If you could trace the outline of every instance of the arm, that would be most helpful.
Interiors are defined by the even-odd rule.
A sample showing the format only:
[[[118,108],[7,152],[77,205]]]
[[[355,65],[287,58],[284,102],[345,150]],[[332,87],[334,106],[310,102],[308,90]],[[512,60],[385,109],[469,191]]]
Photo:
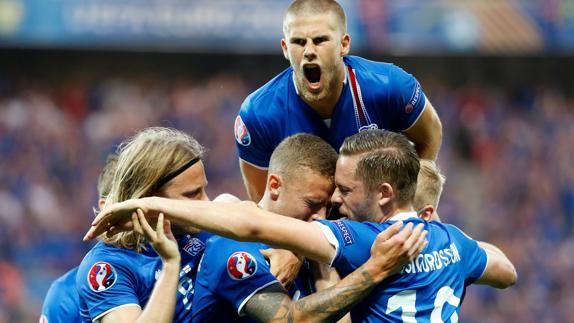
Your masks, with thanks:
[[[267,175],[267,170],[256,167],[240,159],[239,163],[245,186],[247,190],[249,198],[253,201],[258,202],[263,197],[266,185]]]
[[[424,110],[418,120],[408,129],[403,132],[409,139],[415,143],[416,150],[422,159],[427,159],[436,160],[442,143],[442,125],[435,109],[427,98]]]
[[[426,245],[425,234],[420,229],[415,231],[403,230],[397,233],[401,227],[401,223],[397,223],[379,234],[371,249],[371,257],[362,266],[330,288],[316,293],[294,302],[292,302],[282,289],[275,285],[253,296],[247,303],[245,309],[249,316],[263,322],[320,322],[337,320],[347,313],[352,307],[363,299],[380,282],[401,268],[403,264],[417,256]]]
[[[482,276],[475,282],[478,284],[485,284],[494,287],[503,289],[514,285],[517,279],[517,273],[515,267],[500,249],[493,245],[485,242],[479,241],[478,244],[486,251],[488,258],[487,266]]]
[[[144,310],[137,307],[132,306],[120,308],[109,313],[104,316],[101,321],[102,323],[113,322],[163,322],[167,323],[172,321],[175,308],[177,290],[177,286],[179,281],[180,261],[179,251],[175,239],[171,233],[169,222],[164,222],[163,215],[160,214],[155,232],[146,221],[142,211],[138,211],[138,214],[132,216],[135,231],[145,236],[156,251],[162,260],[163,268],[154,286],[152,293]]]
[[[239,241],[258,241],[266,243],[278,248],[291,250],[297,254],[318,261],[329,263],[335,255],[335,249],[327,240],[318,225],[275,214],[244,203],[221,203],[202,201],[177,200],[155,197],[136,199],[114,204],[101,212],[92,223],[92,227],[83,239],[92,239],[129,219],[129,215],[136,209],[141,209],[149,216],[160,212],[166,215],[170,220],[183,226],[191,226]]]

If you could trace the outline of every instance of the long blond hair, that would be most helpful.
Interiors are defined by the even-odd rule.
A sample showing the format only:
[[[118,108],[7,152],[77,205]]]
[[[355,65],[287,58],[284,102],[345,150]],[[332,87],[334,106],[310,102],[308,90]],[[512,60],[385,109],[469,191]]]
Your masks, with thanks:
[[[118,159],[111,189],[106,199],[106,205],[131,199],[152,196],[158,193],[162,186],[176,175],[183,171],[186,166],[196,160],[202,158],[205,150],[194,138],[178,130],[161,127],[151,127],[143,130],[121,144],[118,148]],[[99,237],[104,242],[118,247],[140,251],[144,248],[144,238],[134,232],[124,232],[111,237],[104,235]]]

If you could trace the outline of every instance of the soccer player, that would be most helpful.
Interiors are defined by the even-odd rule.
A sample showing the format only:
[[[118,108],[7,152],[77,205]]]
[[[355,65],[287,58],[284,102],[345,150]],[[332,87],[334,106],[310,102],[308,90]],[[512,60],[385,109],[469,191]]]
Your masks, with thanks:
[[[81,322],[80,316],[79,297],[75,285],[76,274],[79,267],[75,267],[54,281],[51,285],[47,293],[42,309],[40,323],[56,323]],[[104,207],[105,199],[111,189],[111,184],[117,161],[117,155],[110,155],[107,159],[104,167],[97,180],[97,189],[99,196],[98,205],[100,210]]]
[[[365,129],[384,129],[404,133],[416,146],[416,150],[423,159],[436,159],[442,140],[442,126],[435,110],[414,77],[393,64],[370,61],[356,56],[350,56],[351,38],[347,33],[345,13],[339,4],[332,0],[296,0],[288,7],[283,20],[284,38],[280,41],[285,58],[289,60],[291,66],[245,99],[235,121],[234,129],[240,166],[250,198],[258,202],[265,189],[269,159],[275,147],[287,136],[302,132],[315,134],[329,142],[337,151],[345,138]]]
[[[441,221],[437,211],[440,198],[446,178],[440,171],[435,162],[430,160],[420,160],[420,170],[417,179],[417,187],[413,202],[413,207],[421,218],[427,221]]]
[[[175,254],[171,253],[169,229],[160,227],[155,234],[144,220],[133,214],[132,219],[141,222],[139,233],[134,231],[110,236],[102,235],[100,240],[85,257],[79,267],[76,277],[76,284],[80,297],[81,316],[84,321],[118,322],[160,322],[189,321],[191,317],[191,300],[197,266],[202,255],[206,240],[210,235],[206,233],[187,234],[188,231],[174,224],[173,229],[179,251]],[[106,199],[106,204],[133,198],[158,195],[166,198],[208,200],[205,190],[207,183],[201,158],[205,150],[196,140],[179,131],[165,128],[147,128],[120,146],[117,168],[110,193]],[[142,234],[147,232],[153,240],[146,240]],[[154,246],[154,241],[158,242],[159,250]],[[148,245],[154,247],[155,253]]]
[[[347,298],[346,302],[328,312],[326,308],[321,308],[322,316],[317,316],[312,312],[320,310],[317,305],[313,310],[313,299],[303,299],[315,291],[315,283],[312,271],[320,268],[311,268],[309,263],[304,264],[288,295],[270,271],[269,266],[259,251],[269,247],[261,243],[240,242],[218,236],[214,236],[208,240],[206,249],[198,273],[193,301],[193,321],[202,322],[219,322],[240,321],[243,314],[259,322],[274,321],[289,314],[277,310],[280,306],[293,307],[289,295],[296,299],[303,298],[298,306],[306,306],[308,314],[299,313],[298,319],[309,318],[314,321],[332,319],[345,313],[346,305],[358,302],[366,291],[357,288],[354,292],[340,288],[328,292],[332,303],[339,304],[338,298]],[[331,146],[320,138],[307,134],[299,134],[287,138],[276,148],[271,157],[269,172],[265,194],[259,204],[264,209],[300,220],[307,221],[314,215],[324,218],[334,186],[333,179],[337,158],[337,154]],[[323,295],[323,300],[329,296]]]
[[[230,207],[211,203],[173,201],[164,199],[142,199],[112,206],[97,216],[93,232],[105,231],[108,221],[114,223],[139,207],[145,212],[164,212],[169,218],[236,239],[260,241],[279,247],[292,250],[309,258],[329,263],[344,276],[358,267],[369,257],[368,248],[378,233],[397,221],[413,224],[423,223],[428,233],[429,244],[415,260],[404,266],[400,273],[387,279],[377,286],[364,300],[351,310],[353,321],[378,322],[457,321],[460,307],[467,286],[472,283],[486,284],[499,288],[509,287],[515,283],[517,275],[513,264],[501,253],[494,255],[492,250],[483,247],[454,226],[436,221],[427,222],[417,217],[412,204],[419,170],[419,159],[415,150],[405,136],[390,131],[370,130],[348,137],[341,148],[335,176],[336,188],[331,201],[340,205],[340,212],[347,216],[349,220],[330,221],[320,220],[310,224],[247,206]]]

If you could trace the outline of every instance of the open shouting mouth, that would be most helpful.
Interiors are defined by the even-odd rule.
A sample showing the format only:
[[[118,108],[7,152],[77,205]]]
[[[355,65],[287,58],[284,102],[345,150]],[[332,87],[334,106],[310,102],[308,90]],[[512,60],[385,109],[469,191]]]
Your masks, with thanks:
[[[303,70],[306,82],[307,87],[311,93],[316,93],[320,92],[321,88],[321,69],[319,65],[315,64],[306,64],[303,66]]]

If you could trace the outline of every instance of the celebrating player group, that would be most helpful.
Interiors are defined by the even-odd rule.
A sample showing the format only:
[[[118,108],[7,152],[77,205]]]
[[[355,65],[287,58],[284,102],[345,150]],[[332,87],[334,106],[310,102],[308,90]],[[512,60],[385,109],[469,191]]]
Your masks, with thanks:
[[[351,44],[342,7],[334,0],[296,0],[287,8],[283,21],[282,51],[292,65],[246,98],[235,121],[234,133],[241,171],[251,201],[241,201],[230,194],[221,194],[211,202],[205,191],[207,183],[203,162],[204,148],[194,138],[178,130],[156,127],[142,130],[120,145],[116,156],[111,156],[98,181],[101,208],[84,239],[99,240],[78,266],[52,284],[44,305],[41,322],[336,322],[458,322],[466,287],[472,283],[504,288],[514,285],[517,275],[514,266],[499,248],[486,242],[474,240],[458,228],[442,221],[436,212],[445,179],[434,163],[442,141],[442,126],[436,112],[417,80],[399,67],[348,55]]]

